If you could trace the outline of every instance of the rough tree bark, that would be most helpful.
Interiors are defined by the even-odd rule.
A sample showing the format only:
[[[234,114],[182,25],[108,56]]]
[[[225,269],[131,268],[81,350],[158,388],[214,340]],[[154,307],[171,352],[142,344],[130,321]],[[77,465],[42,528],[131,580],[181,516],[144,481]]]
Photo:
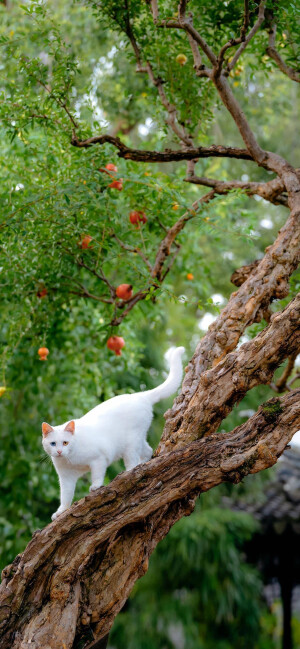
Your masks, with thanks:
[[[275,173],[277,177],[269,183],[248,183],[242,188],[250,195],[258,193],[268,199],[289,206],[289,218],[262,260],[236,273],[235,282],[239,287],[199,345],[187,368],[181,393],[166,416],[166,426],[155,458],[131,471],[121,474],[109,485],[86,497],[41,531],[37,531],[22,555],[3,571],[3,580],[0,590],[0,649],[73,649],[91,646],[106,636],[116,615],[126,600],[136,580],[146,572],[150,553],[178,519],[191,513],[198,495],[224,481],[238,482],[246,475],[272,466],[300,425],[300,390],[294,390],[261,406],[253,417],[227,435],[216,434],[219,423],[252,386],[271,381],[274,370],[287,358],[296,355],[300,342],[300,296],[296,297],[283,311],[270,317],[269,306],[272,300],[287,296],[289,277],[300,261],[300,175],[286,160],[261,148],[231,90],[227,77],[242,52],[263,24],[265,1],[260,2],[257,20],[248,32],[249,16],[246,11],[240,35],[223,46],[217,56],[192,24],[192,16],[185,17],[186,1],[181,0],[177,20],[159,22],[159,7],[156,0],[147,3],[157,28],[179,29],[185,31],[194,60],[195,76],[209,78],[240,131],[246,148],[212,146],[195,148],[191,135],[178,123],[176,110],[169,102],[161,79],[155,77],[149,62],[145,61],[128,15],[125,32],[133,47],[139,72],[145,72],[156,88],[166,113],[166,121],[181,143],[180,151],[153,152],[130,149],[113,135],[99,135],[80,142],[76,123],[71,118],[71,145],[84,148],[108,142],[118,148],[120,157],[147,162],[188,161],[187,181],[212,187],[212,195],[240,186],[237,180],[226,184],[194,175],[195,158],[211,156],[225,156],[248,160]],[[175,223],[165,237],[157,254],[155,270],[160,272],[176,235],[189,219],[188,214],[183,222]],[[236,350],[239,339],[249,325],[266,316],[269,324],[255,339]],[[297,76],[274,55],[274,38],[271,34],[269,47],[281,71],[291,78]],[[224,56],[228,48],[240,45],[227,68]],[[212,67],[202,65],[203,54]]]

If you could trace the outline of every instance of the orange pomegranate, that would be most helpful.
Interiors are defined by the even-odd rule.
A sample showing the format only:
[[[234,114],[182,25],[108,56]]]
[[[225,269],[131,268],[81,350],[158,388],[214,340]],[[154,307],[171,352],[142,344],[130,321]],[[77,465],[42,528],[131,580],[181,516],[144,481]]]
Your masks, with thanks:
[[[128,284],[120,284],[116,289],[116,296],[126,301],[127,300],[129,300],[132,296],[133,291],[132,290],[132,285]]]
[[[40,359],[42,361],[46,361],[47,359],[48,353],[49,355],[49,351],[46,347],[42,347],[38,349],[39,360]]]
[[[141,222],[146,224],[147,220],[145,212],[138,210],[134,210],[130,212],[129,219],[132,224],[135,225],[139,226],[140,221]]]
[[[115,335],[110,337],[107,341],[107,346],[110,350],[115,352],[116,355],[120,356],[121,354],[121,349],[125,346],[125,342],[123,338]]]
[[[107,165],[106,163],[106,169],[110,171],[116,172],[118,171],[117,166],[112,163],[108,163]]]
[[[81,249],[86,249],[90,247],[90,244],[93,239],[90,235],[82,235],[82,237],[81,239],[78,243],[79,247],[81,247]]]
[[[118,190],[121,191],[122,191],[123,187],[123,179],[118,179],[120,180],[113,180],[108,186],[109,188],[113,188]]]
[[[186,277],[188,280],[192,280],[194,279],[194,275],[191,273],[187,273]]]

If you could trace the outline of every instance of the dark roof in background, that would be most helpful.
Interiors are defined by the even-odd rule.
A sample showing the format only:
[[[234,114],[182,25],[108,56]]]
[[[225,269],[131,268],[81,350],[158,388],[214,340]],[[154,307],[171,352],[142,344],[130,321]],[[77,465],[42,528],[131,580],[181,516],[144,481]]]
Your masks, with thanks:
[[[271,482],[266,485],[265,496],[263,502],[246,503],[241,501],[233,503],[229,498],[224,499],[224,503],[236,511],[245,511],[252,514],[260,523],[262,532],[272,531],[276,534],[281,534],[289,527],[296,535],[300,535],[300,447],[294,446],[284,452],[277,464],[275,477]]]

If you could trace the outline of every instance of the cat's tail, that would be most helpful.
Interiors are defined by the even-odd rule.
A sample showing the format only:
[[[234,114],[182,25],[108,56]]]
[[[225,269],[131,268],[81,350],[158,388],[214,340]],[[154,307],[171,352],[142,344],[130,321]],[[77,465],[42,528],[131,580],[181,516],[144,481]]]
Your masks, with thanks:
[[[160,385],[153,389],[146,392],[147,396],[149,397],[152,404],[157,402],[172,395],[176,391],[179,386],[181,382],[182,376],[182,355],[186,349],[183,347],[176,347],[178,348],[169,349],[166,355],[167,360],[170,366],[170,371],[168,376],[166,380]]]

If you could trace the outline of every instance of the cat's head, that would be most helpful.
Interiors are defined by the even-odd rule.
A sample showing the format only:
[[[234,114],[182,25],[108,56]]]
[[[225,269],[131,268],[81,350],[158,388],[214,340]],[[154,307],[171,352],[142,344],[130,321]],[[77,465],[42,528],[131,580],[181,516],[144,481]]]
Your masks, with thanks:
[[[53,457],[68,457],[74,439],[75,427],[75,421],[70,421],[64,426],[58,426],[54,427],[43,421],[42,428],[43,437],[42,441],[43,447],[47,454]]]

